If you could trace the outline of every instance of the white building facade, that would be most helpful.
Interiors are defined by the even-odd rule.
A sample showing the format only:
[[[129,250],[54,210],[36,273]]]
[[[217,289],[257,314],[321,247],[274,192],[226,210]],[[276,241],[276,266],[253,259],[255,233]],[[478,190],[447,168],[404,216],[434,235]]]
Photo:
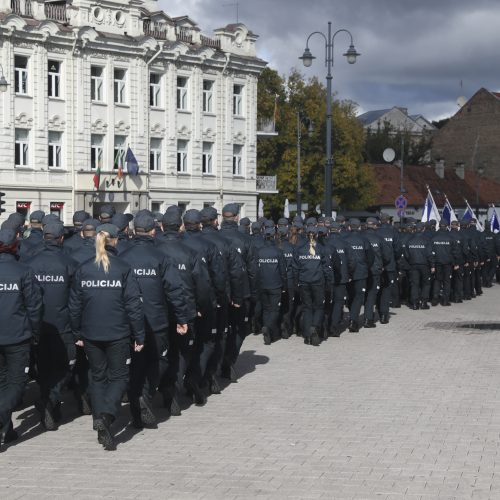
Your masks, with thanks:
[[[256,57],[255,44],[257,37],[240,23],[217,30],[213,38],[203,36],[195,23],[187,17],[172,18],[157,9],[156,0],[74,0],[45,2],[41,0],[0,0],[0,63],[9,86],[6,92],[0,94],[0,190],[6,193],[6,210],[28,212],[40,209],[57,213],[69,225],[73,211],[84,209],[95,214],[102,203],[113,203],[120,212],[133,212],[145,208],[161,212],[174,203],[185,209],[212,205],[219,209],[227,202],[241,203],[243,213],[252,216],[256,211],[257,80],[266,63]],[[127,174],[127,151],[133,153],[139,166],[139,175]]]

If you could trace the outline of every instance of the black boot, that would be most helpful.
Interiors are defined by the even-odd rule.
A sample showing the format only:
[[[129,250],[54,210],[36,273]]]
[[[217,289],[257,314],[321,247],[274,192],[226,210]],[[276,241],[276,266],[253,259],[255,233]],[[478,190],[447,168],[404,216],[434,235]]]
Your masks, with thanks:
[[[214,375],[210,377],[209,385],[209,389],[211,394],[221,394],[221,388],[219,384],[215,375]]]
[[[380,323],[383,324],[388,324],[389,322],[389,315],[387,314],[381,314],[380,317]]]
[[[97,430],[98,436],[98,442],[103,445],[104,449],[108,451],[111,451],[116,449],[114,438],[111,431],[111,426],[115,418],[111,415],[106,413],[101,413],[99,418],[96,419],[94,423]]]
[[[366,319],[364,323],[364,328],[375,328],[376,326],[375,322],[374,320]]]
[[[351,320],[349,324],[349,331],[353,333],[355,333],[359,332],[359,326],[357,322]]]
[[[150,426],[154,426],[158,423],[153,411],[151,403],[147,397],[141,396],[139,399],[139,405],[140,409],[141,421],[146,425]]]
[[[35,407],[40,414],[41,423],[45,428],[45,429],[49,431],[53,431],[57,430],[57,425],[55,421],[53,413],[52,404],[48,401],[39,401],[35,403]]]
[[[270,332],[268,327],[262,327],[261,332],[263,336],[265,346],[266,345],[271,345],[272,341]]]
[[[311,327],[311,331],[310,342],[312,346],[319,346],[320,344],[320,338],[318,334],[317,330],[315,327]]]

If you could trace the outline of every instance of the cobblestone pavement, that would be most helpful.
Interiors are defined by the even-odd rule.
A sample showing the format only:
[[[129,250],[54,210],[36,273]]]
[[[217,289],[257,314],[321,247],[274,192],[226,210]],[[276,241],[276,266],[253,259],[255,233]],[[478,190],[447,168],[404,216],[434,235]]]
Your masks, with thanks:
[[[65,409],[66,420],[57,432],[42,432],[32,406],[34,390],[27,392],[26,408],[15,414],[15,424],[24,432],[21,440],[0,454],[0,498],[190,498],[224,499],[229,498],[383,499],[482,498],[500,499],[500,330],[480,330],[460,327],[461,323],[487,321],[500,323],[500,286],[495,286],[473,301],[447,308],[437,307],[427,311],[396,310],[389,325],[330,339],[319,347],[305,346],[297,336],[265,347],[260,337],[251,335],[246,341],[237,368],[240,382],[227,386],[221,395],[210,397],[206,408],[190,407],[179,417],[168,418],[163,409],[158,430],[132,431],[127,425],[126,407],[119,422],[118,450],[106,453],[97,442],[89,417],[78,417],[71,400]]]

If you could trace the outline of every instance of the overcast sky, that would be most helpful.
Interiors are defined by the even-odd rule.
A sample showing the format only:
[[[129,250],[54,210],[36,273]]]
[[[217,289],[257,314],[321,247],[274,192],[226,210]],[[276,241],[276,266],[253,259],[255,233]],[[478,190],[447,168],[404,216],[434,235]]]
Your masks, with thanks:
[[[258,54],[282,75],[288,75],[291,68],[298,67],[306,77],[316,75],[325,81],[326,71],[324,64],[324,41],[316,36],[311,39],[310,49],[317,58],[310,69],[305,69],[297,58],[303,53],[307,36],[314,31],[327,31],[327,21],[332,21],[332,29],[348,28],[353,35],[356,48],[362,55],[355,65],[348,65],[342,55],[348,47],[348,37],[341,34],[335,38],[335,58],[333,86],[339,98],[357,101],[361,112],[398,106],[407,107],[411,114],[422,114],[431,120],[450,116],[457,111],[457,98],[462,95],[468,98],[482,87],[495,91],[500,90],[500,43],[500,0],[239,0],[238,19],[260,37],[257,43]],[[236,21],[236,0],[160,0],[159,5],[170,16],[189,15],[208,36],[214,29]]]

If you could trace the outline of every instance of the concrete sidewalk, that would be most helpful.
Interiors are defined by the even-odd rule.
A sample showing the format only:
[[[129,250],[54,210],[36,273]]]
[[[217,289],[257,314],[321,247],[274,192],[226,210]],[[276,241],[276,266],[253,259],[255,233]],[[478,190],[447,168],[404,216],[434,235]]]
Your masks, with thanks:
[[[269,498],[387,499],[478,498],[500,499],[500,330],[461,329],[460,324],[481,321],[500,323],[500,286],[496,286],[472,301],[446,308],[439,306],[428,311],[394,310],[390,324],[330,339],[318,348],[306,346],[296,337],[264,347],[261,337],[251,335],[245,342],[237,368],[240,382],[227,386],[221,395],[211,396],[206,408],[190,407],[179,417],[169,418],[161,409],[159,429],[137,432],[126,426],[128,414],[124,407],[116,452],[105,452],[97,442],[90,417],[78,417],[72,401],[65,410],[65,422],[56,433],[42,432],[32,405],[34,390],[27,393],[27,408],[15,414],[15,425],[24,432],[21,440],[0,454],[1,498],[169,498],[246,499]]]

